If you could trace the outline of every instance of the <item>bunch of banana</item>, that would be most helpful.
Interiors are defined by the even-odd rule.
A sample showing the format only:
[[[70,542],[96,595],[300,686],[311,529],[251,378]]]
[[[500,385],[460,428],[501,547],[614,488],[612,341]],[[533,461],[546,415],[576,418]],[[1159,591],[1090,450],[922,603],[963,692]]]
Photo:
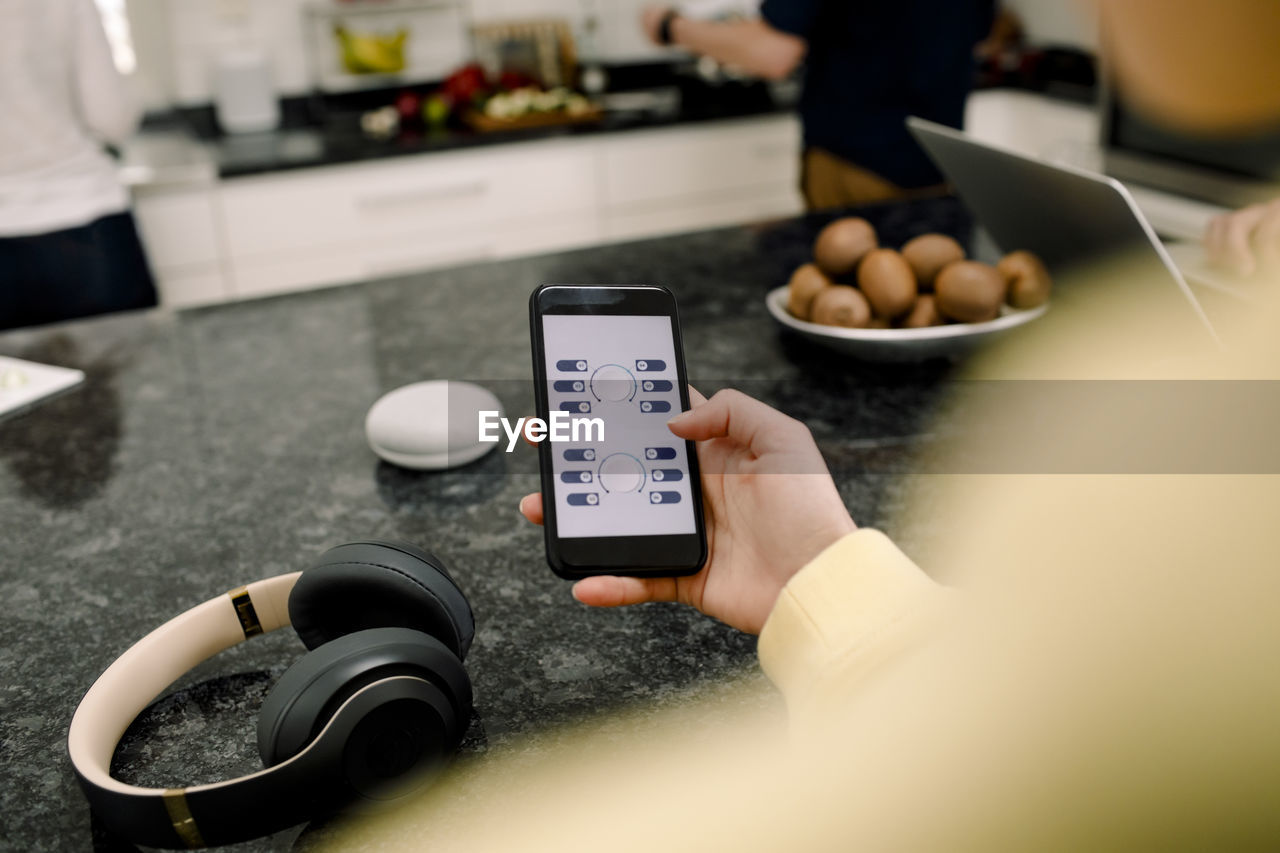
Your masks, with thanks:
[[[405,69],[405,45],[409,34],[407,29],[401,28],[391,35],[354,33],[339,24],[334,31],[340,45],[343,68],[351,74],[396,73]]]

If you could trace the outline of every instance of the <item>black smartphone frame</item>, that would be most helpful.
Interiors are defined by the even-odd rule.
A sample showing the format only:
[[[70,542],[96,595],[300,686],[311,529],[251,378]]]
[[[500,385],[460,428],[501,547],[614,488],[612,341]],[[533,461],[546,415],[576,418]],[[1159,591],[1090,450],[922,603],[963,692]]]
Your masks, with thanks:
[[[644,577],[665,577],[695,574],[707,560],[707,544],[698,459],[694,442],[685,441],[695,524],[695,533],[606,537],[559,538],[556,533],[555,481],[550,440],[538,444],[544,519],[544,538],[548,564],[556,575],[569,580],[598,575],[622,575]],[[674,293],[659,285],[574,285],[546,284],[534,291],[530,298],[530,326],[537,417],[549,421],[549,393],[541,318],[544,314],[662,316],[670,318],[680,402],[683,412],[691,407],[678,311]]]

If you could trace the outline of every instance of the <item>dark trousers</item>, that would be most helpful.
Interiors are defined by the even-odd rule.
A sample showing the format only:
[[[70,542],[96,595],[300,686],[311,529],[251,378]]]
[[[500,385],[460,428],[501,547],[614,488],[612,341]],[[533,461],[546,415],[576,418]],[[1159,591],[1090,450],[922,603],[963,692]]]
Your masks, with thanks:
[[[131,213],[125,212],[106,216],[87,225],[42,235],[0,238],[0,329],[35,325],[117,311],[149,307],[157,304],[155,285]]]

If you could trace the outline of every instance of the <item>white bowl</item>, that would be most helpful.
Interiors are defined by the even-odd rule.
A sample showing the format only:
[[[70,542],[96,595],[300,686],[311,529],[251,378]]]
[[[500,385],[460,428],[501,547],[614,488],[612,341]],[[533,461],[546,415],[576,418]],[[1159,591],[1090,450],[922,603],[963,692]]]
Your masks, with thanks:
[[[787,311],[788,287],[783,286],[770,291],[766,298],[767,308],[776,321],[818,344],[863,360],[881,362],[913,362],[936,358],[955,358],[1043,315],[1048,309],[1048,303],[1025,311],[1003,306],[1001,316],[991,321],[907,329],[854,329],[817,324],[797,319]]]

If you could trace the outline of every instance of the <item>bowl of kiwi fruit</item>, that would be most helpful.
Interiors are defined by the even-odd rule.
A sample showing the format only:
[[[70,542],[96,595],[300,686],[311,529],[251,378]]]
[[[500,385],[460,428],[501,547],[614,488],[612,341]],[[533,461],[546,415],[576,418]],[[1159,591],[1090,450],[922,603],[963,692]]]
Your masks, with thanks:
[[[918,235],[897,249],[881,246],[873,225],[860,217],[845,217],[828,224],[815,239],[811,260],[796,269],[787,284],[768,293],[767,308],[779,323],[820,344],[862,359],[877,361],[917,361],[960,356],[987,340],[1039,318],[1048,310],[1052,281],[1042,261],[1029,251],[1013,251],[994,266],[967,258],[962,245],[948,235],[933,233]]]

